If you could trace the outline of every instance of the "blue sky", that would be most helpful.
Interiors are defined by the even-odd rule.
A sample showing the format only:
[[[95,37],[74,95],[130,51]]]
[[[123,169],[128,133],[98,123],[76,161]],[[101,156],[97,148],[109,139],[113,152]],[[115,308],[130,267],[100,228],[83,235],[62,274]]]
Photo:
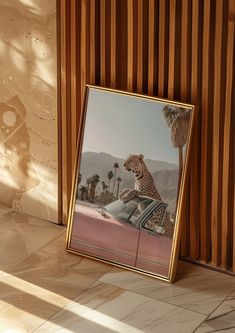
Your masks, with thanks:
[[[127,158],[129,154],[143,154],[145,159],[159,160],[177,164],[178,166],[178,150],[172,146],[170,135],[170,129],[167,125],[162,110],[165,104],[151,100],[94,89],[90,88],[89,97],[87,108],[87,112],[83,145],[83,152],[89,151],[94,152],[104,152],[120,158]]]

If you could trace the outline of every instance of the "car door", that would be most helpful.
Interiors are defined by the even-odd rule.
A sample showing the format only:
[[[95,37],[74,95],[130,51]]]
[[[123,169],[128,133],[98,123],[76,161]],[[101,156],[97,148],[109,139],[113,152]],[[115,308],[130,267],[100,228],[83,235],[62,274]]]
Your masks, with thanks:
[[[159,214],[163,220],[165,212],[166,214],[167,205],[163,203],[158,203],[152,210],[144,219],[141,223],[140,229],[139,242],[137,252],[136,267],[147,271],[154,272],[161,275],[167,276],[171,252],[172,244],[172,239],[169,238],[160,233],[156,232],[155,226],[151,222],[152,215],[163,210],[163,214]],[[161,224],[161,221],[158,223]]]
[[[117,262],[123,264],[134,266],[136,259],[137,247],[140,231],[127,223],[119,221],[107,213],[103,217],[96,209],[90,209],[80,206],[75,210],[73,228],[73,237],[71,241],[71,246],[82,253],[93,255],[104,259]]]

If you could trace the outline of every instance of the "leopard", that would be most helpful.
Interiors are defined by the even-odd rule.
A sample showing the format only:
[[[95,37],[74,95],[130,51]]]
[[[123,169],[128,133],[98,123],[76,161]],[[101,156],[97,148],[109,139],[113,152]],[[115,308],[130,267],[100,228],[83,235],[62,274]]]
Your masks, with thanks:
[[[128,171],[132,171],[135,176],[135,182],[133,190],[127,189],[126,188],[120,193],[119,198],[123,200],[123,202],[127,202],[131,200],[136,197],[139,197],[140,195],[145,196],[162,201],[160,194],[157,190],[152,176],[147,167],[145,163],[143,154],[138,155],[130,155],[124,163],[124,168]]]
[[[174,223],[171,221],[169,212],[166,210],[166,206],[162,205],[157,211],[153,213],[153,214],[147,222],[146,227],[158,234],[160,234],[172,239],[174,234]]]
[[[135,180],[134,189],[129,189],[127,188],[123,189],[119,195],[119,199],[126,203],[140,196],[146,196],[150,198],[162,201],[161,196],[155,185],[154,180],[145,163],[143,154],[138,155],[130,155],[124,163],[124,168],[128,171],[134,172]],[[166,211],[166,206],[161,206],[151,217],[148,223],[150,228],[163,235],[173,239],[174,225],[170,218],[169,212]]]

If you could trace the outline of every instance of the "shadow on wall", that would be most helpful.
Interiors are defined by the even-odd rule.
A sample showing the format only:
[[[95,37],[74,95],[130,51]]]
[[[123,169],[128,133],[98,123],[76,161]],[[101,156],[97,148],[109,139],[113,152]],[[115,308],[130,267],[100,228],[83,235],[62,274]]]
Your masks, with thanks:
[[[35,216],[57,222],[58,177],[57,172],[57,108],[56,91],[57,87],[56,70],[56,1],[2,0],[0,4],[0,106],[0,172],[1,181],[0,203],[7,205]],[[52,198],[52,202],[48,201]]]
[[[19,208],[17,204],[24,192],[29,190],[38,185],[40,181],[31,163],[30,146],[30,140],[25,121],[26,117],[26,111],[22,104],[17,96],[15,96],[6,103],[0,103],[0,111],[1,115],[0,124],[0,129],[1,139],[4,143],[3,152],[1,158],[1,168],[5,170],[4,184],[1,184],[0,201],[3,204],[9,206],[13,206],[13,208]]]

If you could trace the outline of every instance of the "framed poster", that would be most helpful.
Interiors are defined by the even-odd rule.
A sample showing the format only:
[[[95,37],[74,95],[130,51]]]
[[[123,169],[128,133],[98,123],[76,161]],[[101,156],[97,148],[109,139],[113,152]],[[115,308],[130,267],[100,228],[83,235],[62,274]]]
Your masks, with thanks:
[[[186,179],[191,132],[194,110],[192,105],[104,88],[92,86],[86,86],[86,97],[78,139],[77,154],[70,208],[67,238],[67,251],[90,257],[156,277],[170,282],[174,280],[176,269],[180,236],[181,217],[185,183]]]

